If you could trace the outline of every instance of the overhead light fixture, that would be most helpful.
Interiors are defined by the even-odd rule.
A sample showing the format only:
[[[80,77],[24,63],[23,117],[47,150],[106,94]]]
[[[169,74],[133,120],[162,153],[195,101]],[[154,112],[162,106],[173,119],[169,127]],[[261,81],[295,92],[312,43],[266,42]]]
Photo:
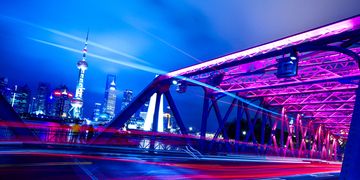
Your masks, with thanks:
[[[278,61],[277,68],[276,76],[279,78],[285,78],[292,77],[297,75],[298,67],[298,58],[296,50],[293,50],[289,53],[291,54],[287,57],[282,58],[276,60]]]

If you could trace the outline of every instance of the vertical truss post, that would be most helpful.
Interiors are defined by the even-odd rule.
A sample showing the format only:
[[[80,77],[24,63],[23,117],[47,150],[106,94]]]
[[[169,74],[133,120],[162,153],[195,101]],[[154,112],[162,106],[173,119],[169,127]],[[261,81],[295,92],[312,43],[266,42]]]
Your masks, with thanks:
[[[264,112],[262,113],[261,128],[261,153],[263,154],[265,151],[265,130],[267,121],[268,113],[269,112]]]
[[[323,132],[324,134],[323,126],[320,126],[319,131],[318,146],[317,152],[318,150],[317,154],[318,152],[318,157],[316,158],[322,157],[320,156],[321,154],[322,147],[323,143],[322,145],[323,139]]]
[[[288,134],[286,142],[286,147],[284,147],[284,156],[286,156],[288,148],[289,149],[290,149],[292,157],[293,156],[295,156],[294,151],[293,138],[292,140],[294,133],[294,125],[289,123],[289,121],[287,121],[285,122],[288,132]]]
[[[273,148],[276,154],[279,155],[279,151],[277,142],[276,137],[276,130],[278,122],[278,121],[275,117],[274,122],[272,125],[271,134],[271,136],[269,140],[270,141],[269,143],[271,146],[271,140],[273,143]],[[270,120],[271,122],[271,119]]]
[[[265,144],[265,149],[264,154],[266,154],[267,150],[270,146],[271,149],[272,139],[272,131],[273,123],[272,118],[270,113],[267,113],[267,119],[269,122],[270,132],[270,136],[268,137],[268,141],[266,145]]]
[[[187,129],[186,129],[179,112],[172,97],[170,92],[169,91],[165,91],[164,94],[167,100],[172,111],[177,124],[179,126],[181,133],[186,135],[187,133]]]
[[[235,141],[236,139],[235,151],[238,152],[239,148],[240,139],[241,127],[241,122],[244,110],[243,112],[243,104],[242,102],[238,100],[237,105],[237,109],[236,124]]]
[[[334,156],[333,154],[333,160],[336,161],[338,160],[337,156],[337,152],[338,144],[337,140],[334,136],[333,139],[333,143],[332,141],[333,151]]]
[[[284,148],[284,123],[286,120],[286,112],[285,107],[282,107],[281,112],[281,121],[280,125],[281,123],[280,132],[281,130],[280,135],[280,150],[281,152]]]
[[[201,151],[205,152],[206,141],[206,137],[207,121],[209,113],[209,93],[207,89],[205,87],[204,90],[204,97],[203,106],[202,117],[200,133],[201,139]]]
[[[301,115],[299,114],[297,114],[296,119],[296,123],[295,121],[296,125],[295,127],[296,141],[296,145],[295,147],[298,151],[300,147],[300,145],[301,141],[300,143],[301,128]]]
[[[325,132],[327,133],[323,133],[325,134],[325,138],[323,139],[323,143],[321,155],[322,156],[321,158],[326,160],[330,160],[329,157],[330,157],[329,153],[331,153],[331,150],[329,145],[330,141],[330,131]]]
[[[152,128],[152,132],[155,132],[156,133],[158,129],[158,122],[159,114],[160,102],[162,93],[160,93],[159,90],[156,94],[156,100],[154,113],[153,118]],[[156,137],[154,136],[153,135],[150,141],[150,151],[152,154],[155,149],[155,143]]]
[[[250,113],[249,114],[248,104],[243,104],[244,111],[245,113],[245,118],[246,116],[245,122],[246,122],[248,123],[248,127],[251,120]],[[249,132],[246,132],[246,137],[245,137],[243,142],[244,144],[243,143],[242,148],[243,152],[245,150],[245,146],[247,146],[248,142],[247,144],[248,138],[247,139]]]
[[[321,137],[320,138],[321,134],[321,127],[323,126],[318,126],[318,127],[315,132],[314,142],[313,140],[312,145],[310,156],[312,158],[314,158],[314,156],[317,157],[319,149],[322,149],[318,146],[320,145]]]

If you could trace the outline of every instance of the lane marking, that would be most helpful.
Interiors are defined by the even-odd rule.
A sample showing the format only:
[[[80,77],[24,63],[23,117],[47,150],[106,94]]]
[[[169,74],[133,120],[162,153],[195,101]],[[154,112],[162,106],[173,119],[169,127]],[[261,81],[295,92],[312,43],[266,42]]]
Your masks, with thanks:
[[[86,174],[87,175],[93,180],[98,180],[98,179],[91,171],[84,167],[81,163],[81,161],[80,161],[76,158],[74,158],[74,163],[75,161],[80,168],[81,170],[82,168],[82,172],[83,170]]]

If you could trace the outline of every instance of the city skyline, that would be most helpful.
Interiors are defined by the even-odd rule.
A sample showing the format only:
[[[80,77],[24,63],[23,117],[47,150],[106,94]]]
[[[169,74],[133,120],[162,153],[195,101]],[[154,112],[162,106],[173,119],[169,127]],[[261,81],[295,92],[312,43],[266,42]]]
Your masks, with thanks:
[[[61,94],[62,89],[66,89],[66,92],[70,93],[71,99],[75,94],[75,90],[71,90],[68,85],[63,84],[59,85],[55,85],[49,82],[41,82],[35,83],[37,88],[33,89],[28,88],[31,85],[22,83],[16,84],[10,80],[6,77],[0,77],[0,94],[4,94],[8,93],[7,98],[9,104],[13,106],[12,102],[14,98],[13,97],[13,92],[16,92],[16,96],[15,101],[18,101],[18,96],[22,99],[28,99],[27,105],[21,108],[19,113],[42,114],[47,114],[47,107],[45,107],[49,100],[51,100],[54,98],[54,94]],[[90,108],[87,108],[86,111],[87,112],[84,118],[92,120],[94,109],[94,107]],[[116,94],[122,95],[125,92],[130,91],[127,89],[123,90],[116,90]],[[122,105],[122,101],[121,97],[117,97],[114,102],[114,103]],[[97,102],[101,102],[105,99],[104,98],[95,99],[96,103],[94,104],[100,104]],[[23,95],[17,95],[20,94],[25,91],[27,92],[26,97],[22,97]],[[85,104],[89,107],[93,106],[93,104],[88,104],[85,99]],[[117,107],[119,108],[113,109],[119,111],[121,106]],[[103,113],[105,109],[101,108],[101,113]],[[15,110],[18,111],[18,107],[14,107]],[[69,110],[67,115],[71,115]],[[41,111],[36,111],[37,109],[41,109]],[[104,105],[100,103],[101,107]],[[3,83],[5,79],[6,83]],[[3,93],[3,89],[5,90]],[[107,92],[105,92],[105,90],[103,94]],[[115,113],[112,115],[116,115]]]

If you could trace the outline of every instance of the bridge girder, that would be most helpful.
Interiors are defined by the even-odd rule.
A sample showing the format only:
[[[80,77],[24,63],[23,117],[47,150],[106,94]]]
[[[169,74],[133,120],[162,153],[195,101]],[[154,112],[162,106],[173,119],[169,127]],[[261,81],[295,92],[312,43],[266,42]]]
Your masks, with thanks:
[[[159,92],[159,88],[166,87],[160,93],[168,92],[169,81],[175,78],[194,86],[203,86],[205,92],[200,136],[203,141],[203,151],[211,150],[215,142],[219,142],[218,136],[222,133],[224,137],[224,146],[227,151],[231,150],[231,141],[224,130],[228,115],[233,109],[237,109],[235,142],[240,142],[244,144],[237,143],[234,149],[239,151],[253,146],[256,152],[263,153],[270,149],[274,153],[281,156],[315,157],[329,159],[335,159],[339,145],[337,141],[341,128],[345,128],[351,117],[350,135],[354,133],[356,128],[360,127],[354,120],[359,123],[360,114],[360,91],[358,87],[360,76],[359,65],[360,59],[359,54],[360,48],[350,46],[359,40],[360,32],[360,15],[349,19],[326,26],[232,54],[172,72],[161,76],[161,81],[156,81],[149,85],[145,92],[140,94],[133,104],[145,101],[152,93]],[[275,74],[277,62],[276,58],[289,57],[292,52],[298,52],[299,66],[296,76],[285,78],[278,78]],[[206,148],[206,126],[210,111],[214,111],[219,127],[208,148]],[[220,98],[216,98],[217,94],[224,94],[233,98],[231,104],[225,112],[225,117],[216,103]],[[129,115],[133,113],[136,106],[129,105],[110,126],[120,127]],[[247,130],[245,137],[241,138],[241,122],[245,115]],[[209,86],[210,80],[220,75],[221,79],[214,87]],[[343,118],[340,122],[346,124],[340,128],[330,125],[336,123],[335,118]],[[258,142],[255,132],[255,126],[260,125],[260,138]],[[261,104],[255,105],[248,99],[260,99]],[[249,113],[249,108],[255,108],[256,113]],[[344,178],[350,174],[344,171]],[[354,145],[356,150],[360,149],[358,145]],[[277,109],[278,113],[271,113]],[[355,167],[347,162],[348,166]],[[302,118],[301,114],[307,115]]]

